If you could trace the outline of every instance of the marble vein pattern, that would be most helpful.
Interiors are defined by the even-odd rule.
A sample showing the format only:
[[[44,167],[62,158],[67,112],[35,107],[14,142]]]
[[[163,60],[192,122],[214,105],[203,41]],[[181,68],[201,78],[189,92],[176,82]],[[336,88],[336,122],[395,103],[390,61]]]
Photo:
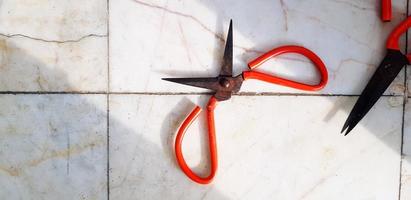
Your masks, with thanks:
[[[0,147],[0,199],[107,199],[107,182],[106,175],[107,171],[106,136],[106,97],[102,95],[0,95]]]

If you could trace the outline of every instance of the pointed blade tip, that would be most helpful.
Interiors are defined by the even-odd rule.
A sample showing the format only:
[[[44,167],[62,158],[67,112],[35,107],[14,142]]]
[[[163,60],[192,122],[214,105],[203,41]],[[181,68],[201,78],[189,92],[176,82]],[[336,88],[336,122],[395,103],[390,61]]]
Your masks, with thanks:
[[[229,28],[225,42],[225,46],[224,50],[222,66],[220,72],[219,76],[228,76],[232,77],[233,71],[233,34],[232,21],[230,18],[230,23]]]
[[[342,134],[349,126],[350,117],[348,117],[345,122],[341,131]]]
[[[179,81],[178,80],[180,79],[176,78],[160,78],[164,81],[166,81],[174,83],[183,84]]]
[[[161,80],[167,81],[171,81],[173,79],[171,78],[161,78]]]
[[[345,136],[346,136],[354,129],[355,125],[352,125],[348,127],[344,135]]]
[[[355,126],[349,125],[346,126],[345,125],[341,131],[341,135],[342,134],[345,136],[347,136],[352,130]]]
[[[344,136],[347,136],[350,132],[351,130],[346,129],[348,130],[344,133],[343,132]]]
[[[343,134],[345,135],[343,136],[347,136],[350,131],[355,127],[355,125],[353,126],[352,124],[352,120],[351,115],[350,115],[345,122],[342,129],[340,133]]]

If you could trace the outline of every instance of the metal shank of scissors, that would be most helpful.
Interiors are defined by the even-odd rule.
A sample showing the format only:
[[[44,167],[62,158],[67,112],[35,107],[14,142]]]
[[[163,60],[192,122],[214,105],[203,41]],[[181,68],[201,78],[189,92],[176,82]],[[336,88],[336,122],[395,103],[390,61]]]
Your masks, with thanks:
[[[215,92],[214,97],[219,101],[223,101],[227,100],[231,98],[231,94],[239,91],[241,87],[243,80],[244,80],[242,75],[238,75],[240,76],[232,77],[222,77],[222,76],[211,78],[163,78],[163,80],[169,81],[181,84],[197,87],[211,90]]]
[[[244,80],[255,79],[274,84],[277,84],[302,90],[313,91],[318,90],[324,87],[328,80],[328,74],[325,65],[317,55],[311,51],[303,47],[297,46],[285,46],[273,49],[247,64],[251,71],[246,71],[235,77],[232,76],[233,43],[232,28],[231,20],[227,38],[221,70],[219,76],[215,77],[187,78],[162,78],[164,80],[191,86],[213,90],[214,94],[209,100],[206,110],[211,168],[209,176],[204,177],[200,177],[191,170],[184,159],[181,147],[185,132],[191,124],[197,117],[201,111],[201,107],[197,106],[195,108],[184,121],[177,133],[175,144],[175,151],[178,164],[184,173],[192,180],[201,184],[207,184],[211,182],[215,176],[218,164],[217,159],[217,150],[214,119],[214,110],[218,101],[224,101],[230,99],[231,94],[239,91]],[[269,59],[284,53],[298,53],[310,59],[321,75],[321,79],[318,84],[312,85],[297,82],[259,72],[253,70]]]
[[[386,48],[387,46],[387,53],[386,55],[363,91],[360,96],[349,115],[342,129],[341,133],[348,134],[360,121],[368,112],[383,94],[404,66],[411,64],[411,55],[405,55],[400,51],[399,44],[399,38],[401,34],[405,33],[407,29],[411,27],[411,16],[410,16],[396,28],[390,35],[387,41]]]

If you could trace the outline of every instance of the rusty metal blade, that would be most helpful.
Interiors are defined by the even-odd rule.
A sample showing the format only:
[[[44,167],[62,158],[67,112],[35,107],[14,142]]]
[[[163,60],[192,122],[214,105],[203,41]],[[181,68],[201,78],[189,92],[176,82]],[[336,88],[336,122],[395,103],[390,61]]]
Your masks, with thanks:
[[[223,59],[223,61],[220,73],[219,75],[222,76],[228,76],[232,77],[233,69],[233,41],[232,24],[232,20],[230,20],[230,23],[227,37],[225,47]]]
[[[181,84],[197,87],[208,89],[215,91],[217,91],[220,87],[219,83],[218,78],[215,77],[211,78],[207,78],[209,77],[205,78],[162,78],[162,80],[164,80]]]

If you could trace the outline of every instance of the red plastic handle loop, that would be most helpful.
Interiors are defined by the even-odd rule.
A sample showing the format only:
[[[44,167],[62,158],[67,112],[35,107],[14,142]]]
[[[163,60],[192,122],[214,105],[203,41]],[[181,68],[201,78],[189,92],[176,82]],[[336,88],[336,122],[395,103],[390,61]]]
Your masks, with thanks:
[[[388,38],[386,45],[387,48],[389,49],[400,50],[399,45],[399,40],[400,36],[406,32],[411,26],[411,16],[409,16],[409,17],[397,26],[393,31]]]
[[[179,130],[176,137],[175,144],[175,152],[177,161],[180,167],[185,174],[192,180],[200,184],[206,184],[210,183],[213,179],[216,173],[218,164],[217,155],[217,149],[215,132],[214,117],[214,110],[216,106],[217,102],[216,98],[213,95],[209,100],[207,107],[208,134],[211,165],[211,169],[210,174],[206,177],[201,177],[196,174],[190,169],[185,160],[181,149],[184,136],[187,129],[198,116],[201,111],[201,107],[197,106],[184,121]]]
[[[391,0],[382,0],[381,5],[381,17],[382,21],[387,22],[391,21],[392,15],[392,9]]]
[[[245,80],[250,79],[255,79],[263,81],[270,83],[277,84],[297,89],[309,91],[314,91],[322,89],[326,84],[328,80],[328,73],[324,63],[322,61],[315,53],[310,50],[300,46],[281,46],[283,47],[276,48],[266,53],[252,61],[248,65],[251,70],[256,68],[269,59],[276,56],[286,53],[295,53],[300,54],[306,57],[311,60],[314,64],[316,68],[320,73],[321,79],[319,83],[315,85],[311,85],[290,80],[254,71],[247,71],[243,72],[243,76]]]

